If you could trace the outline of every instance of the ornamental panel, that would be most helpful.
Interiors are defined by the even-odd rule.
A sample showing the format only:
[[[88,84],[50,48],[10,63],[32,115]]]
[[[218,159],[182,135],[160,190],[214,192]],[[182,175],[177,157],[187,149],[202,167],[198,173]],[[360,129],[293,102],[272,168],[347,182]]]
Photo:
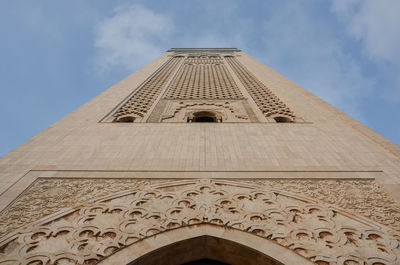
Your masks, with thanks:
[[[61,261],[70,264],[94,264],[124,247],[144,239],[172,229],[201,224],[210,224],[251,233],[287,248],[318,264],[398,264],[400,260],[400,247],[396,231],[364,218],[360,218],[335,207],[303,196],[264,186],[249,184],[244,181],[212,180],[198,180],[192,179],[150,184],[141,181],[130,189],[101,198],[86,202],[37,222],[29,224],[0,239],[0,263],[9,264],[56,264]]]
[[[195,55],[186,57],[183,65],[177,74],[177,75],[169,87],[164,99],[242,99],[243,96],[237,86],[229,72],[221,57],[217,55]]]
[[[277,118],[286,118],[291,121],[295,121],[295,114],[265,85],[259,80],[243,65],[236,58],[232,56],[225,56],[225,58],[236,74],[241,82],[253,99],[262,112],[266,117]]]

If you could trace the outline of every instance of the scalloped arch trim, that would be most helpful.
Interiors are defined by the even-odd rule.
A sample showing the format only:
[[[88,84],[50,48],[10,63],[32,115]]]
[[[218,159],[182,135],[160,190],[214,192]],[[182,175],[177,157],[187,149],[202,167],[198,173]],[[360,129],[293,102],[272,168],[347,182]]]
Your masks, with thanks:
[[[258,187],[233,181],[203,179],[174,181],[146,186],[142,189],[134,190],[91,201],[82,206],[60,212],[48,218],[26,226],[8,235],[0,240],[0,264],[55,264],[62,261],[67,264],[94,264],[110,256],[117,251],[148,238],[176,229],[205,224],[209,224],[239,231],[256,236],[266,242],[277,245],[300,255],[312,262],[319,264],[400,264],[400,252],[399,241],[390,235],[390,229],[367,219],[354,216],[334,207],[300,196],[276,190],[260,189]]]

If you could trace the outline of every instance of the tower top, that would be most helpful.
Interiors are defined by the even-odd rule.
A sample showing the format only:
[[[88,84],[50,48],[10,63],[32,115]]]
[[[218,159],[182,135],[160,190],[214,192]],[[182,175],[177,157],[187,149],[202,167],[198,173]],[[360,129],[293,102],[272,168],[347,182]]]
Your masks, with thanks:
[[[295,115],[286,103],[278,98],[268,86],[259,80],[257,76],[253,73],[239,60],[240,52],[237,48],[172,48],[166,62],[148,79],[138,87],[126,101],[122,101],[103,121],[108,122],[160,122],[164,123],[207,122],[241,123],[246,122],[303,122],[302,118]]]
[[[161,56],[0,159],[0,214],[0,264],[160,264],[168,257],[168,264],[194,265],[193,261],[205,258],[231,264],[400,264],[400,166],[400,148],[256,60],[236,48],[172,48]]]
[[[167,51],[169,52],[177,52],[175,53],[184,52],[204,52],[206,51],[211,52],[230,53],[235,52],[239,52],[240,50],[236,48],[172,48]]]

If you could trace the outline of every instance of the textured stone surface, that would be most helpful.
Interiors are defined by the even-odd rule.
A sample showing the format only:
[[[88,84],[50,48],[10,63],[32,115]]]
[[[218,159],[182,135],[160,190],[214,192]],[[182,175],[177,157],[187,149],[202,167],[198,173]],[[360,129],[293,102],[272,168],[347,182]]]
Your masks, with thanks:
[[[397,235],[400,239],[400,201],[396,199],[379,186],[375,181],[369,180],[257,180],[248,182],[252,184],[256,183],[262,185],[262,187],[291,192],[299,195],[303,195],[341,208],[356,215],[364,216],[382,224],[389,226],[398,232]]]
[[[227,56],[225,58],[238,76],[239,79],[247,89],[249,93],[252,97],[258,106],[266,117],[289,117],[292,121],[295,117],[294,113],[287,107],[285,103],[280,100],[271,90],[260,81],[244,66],[233,56]]]
[[[171,84],[165,96],[166,99],[241,99],[243,97],[228,70],[221,56],[215,56],[209,55],[203,56],[188,56],[181,68],[178,72],[174,80]]]
[[[221,224],[210,221],[209,217],[226,211],[227,207],[212,198],[219,195],[201,192],[202,200],[195,200],[192,208],[179,205],[191,213],[197,213],[206,224],[220,227],[215,232],[227,235],[232,231],[240,231],[244,246],[267,246],[284,257],[296,252],[316,264],[398,264],[398,243],[395,239],[399,232],[400,164],[399,147],[244,53],[235,49],[223,51],[189,50],[177,55],[177,50],[171,50],[109,89],[6,155],[0,158],[0,210],[5,208],[0,217],[0,230],[4,234],[14,231],[15,240],[6,246],[6,237],[0,252],[27,264],[34,253],[43,258],[43,264],[64,257],[60,264],[69,262],[65,253],[75,253],[80,262],[92,259],[94,263],[130,242],[121,240],[126,234],[116,237],[101,222],[94,223],[86,218],[110,218],[110,225],[121,221],[118,211],[108,212],[119,199],[112,197],[109,201],[94,200],[100,196],[113,196],[120,192],[132,193],[138,186],[157,191],[155,198],[144,201],[149,212],[167,212],[164,207],[176,207],[175,203],[162,195],[171,192],[174,198],[183,198],[187,188],[197,190],[195,182],[173,187],[157,186],[161,178],[165,181],[193,178],[204,179],[222,178],[235,180],[235,184],[220,184],[228,190],[220,196],[235,195],[240,190],[246,195],[243,200],[250,208],[238,208],[243,215],[250,216],[249,209],[261,209],[262,214],[249,221],[241,215],[243,227],[236,227],[232,223],[238,215],[220,215]],[[148,231],[154,225],[160,238],[164,233],[187,236],[191,233],[185,220],[179,219],[179,229],[173,230],[164,226],[165,216],[155,220],[149,215],[139,216],[143,222],[135,223],[135,231]],[[181,75],[180,83],[191,87],[189,95],[176,90],[174,96],[199,96],[195,99],[184,99],[182,104],[176,99],[168,99],[164,97],[183,63],[186,56],[197,52],[186,72],[197,73],[193,78]],[[212,108],[219,115],[225,115],[227,123],[186,123],[184,118],[197,108],[202,111]],[[267,198],[273,197],[279,211],[285,218],[270,216],[272,211],[265,200],[245,197],[260,188]],[[275,123],[274,115],[283,115],[295,121],[290,123]],[[267,236],[285,226],[283,237],[275,240]],[[78,220],[85,220],[95,228],[79,235],[83,224]],[[134,123],[111,123],[115,118],[134,117]],[[130,197],[123,195],[120,201],[124,209],[130,209]],[[164,114],[180,120],[176,123],[159,121]],[[212,81],[200,78],[207,70],[214,73]],[[141,232],[140,238],[149,243],[153,237]],[[294,258],[281,263],[301,264]],[[231,99],[209,99],[201,97],[221,97],[231,97]],[[137,182],[128,178],[146,178],[145,182]],[[48,219],[40,223],[32,223],[43,217]],[[296,225],[303,229],[300,233],[294,232]],[[180,237],[172,236],[168,242],[172,243]],[[147,254],[144,242],[140,254]],[[253,238],[261,239],[272,244],[263,244]],[[54,254],[40,256],[37,251]],[[234,59],[225,58],[224,55],[235,55]],[[222,58],[212,59],[218,52]],[[218,92],[211,89],[214,85],[219,87]],[[246,241],[246,234],[254,237]],[[81,244],[89,241],[87,248]],[[260,231],[254,228],[262,224]],[[35,181],[37,177],[47,177]]]
[[[135,119],[140,121],[150,109],[156,100],[163,88],[173,76],[175,69],[183,59],[181,56],[172,58],[164,65],[148,80],[140,87],[140,89],[133,94],[126,103],[125,103],[112,115],[117,118],[117,121],[125,117],[131,117]]]
[[[230,100],[219,101],[215,100],[188,100],[184,101],[178,100],[180,101],[169,101],[161,118],[161,122],[183,122],[192,121],[193,117],[193,113],[204,111],[211,112],[216,115],[219,122],[250,122],[249,116],[244,108],[243,103],[245,103],[241,100],[234,101]]]
[[[371,261],[382,264],[397,264],[400,258],[400,242],[390,235],[390,231],[378,226],[374,223],[342,212],[313,200],[281,191],[262,188],[240,182],[217,180],[183,180],[156,185],[140,186],[133,190],[114,194],[61,213],[37,224],[31,224],[24,227],[14,236],[2,240],[1,247],[0,262],[13,262],[17,264],[40,262],[54,264],[61,261],[84,264],[101,260],[118,250],[146,238],[172,229],[199,224],[211,224],[252,233],[292,250],[313,262],[331,264],[364,264]]]
[[[22,226],[38,220],[48,215],[53,214],[64,208],[73,207],[86,203],[94,198],[113,194],[122,191],[139,188],[150,181],[140,181],[133,179],[39,179],[6,209],[0,213],[0,237]],[[150,182],[156,182],[155,179]]]
[[[118,192],[139,189],[145,185],[162,182],[166,180],[148,179],[139,180],[135,179],[39,179],[5,210],[0,213],[0,237],[16,229],[67,207],[74,207],[87,202],[97,197],[108,196]],[[292,179],[278,180],[270,179],[268,180],[236,180],[245,183],[259,185],[260,189],[269,189],[285,191],[304,196],[336,206],[356,215],[364,216],[384,225],[388,226],[397,231],[396,235],[400,235],[400,202],[396,200],[386,192],[373,180],[318,180]]]

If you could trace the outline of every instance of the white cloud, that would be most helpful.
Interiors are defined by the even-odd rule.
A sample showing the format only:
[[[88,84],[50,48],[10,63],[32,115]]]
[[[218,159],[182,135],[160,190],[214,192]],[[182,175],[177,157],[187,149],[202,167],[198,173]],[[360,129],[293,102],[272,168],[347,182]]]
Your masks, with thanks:
[[[400,65],[400,53],[397,51],[400,46],[400,0],[333,0],[332,10],[344,24],[349,35],[361,41],[365,51],[369,57],[378,62],[385,61]]]
[[[364,53],[375,62],[379,63],[381,70],[382,79],[386,82],[386,86],[376,88],[380,90],[377,95],[387,101],[393,102],[400,101],[400,80],[399,76],[400,68],[400,54],[398,50],[400,46],[400,1],[396,0],[353,0],[349,1],[343,0],[333,0],[332,8],[334,12],[346,28],[346,31],[349,36],[360,41]]]
[[[117,66],[122,66],[134,70],[158,56],[171,46],[190,47],[229,47],[236,46],[246,51],[252,48],[257,58],[279,71],[331,103],[350,113],[360,119],[359,107],[362,103],[362,97],[367,95],[373,90],[374,80],[363,75],[360,64],[349,54],[342,47],[344,40],[339,38],[337,34],[337,29],[330,28],[329,22],[316,15],[319,10],[313,10],[313,3],[307,4],[296,2],[284,3],[274,8],[280,11],[266,10],[262,21],[239,16],[240,11],[236,5],[231,5],[227,11],[222,13],[206,5],[198,8],[202,11],[202,19],[198,19],[194,24],[177,22],[174,26],[171,16],[160,14],[139,5],[122,6],[114,10],[113,15],[98,25],[95,44],[99,49],[99,65],[104,69],[110,69]],[[370,27],[362,26],[365,19],[355,18],[354,13],[360,5],[360,0],[334,0],[333,8],[342,21],[351,19],[355,21],[348,29],[358,33],[364,41],[375,33],[365,33]],[[370,48],[366,45],[371,56],[381,53],[380,58],[392,58],[377,48]],[[179,11],[173,19],[179,22]],[[392,48],[391,44],[386,44],[390,49],[383,49],[387,52]],[[260,51],[260,45],[263,41],[263,47]],[[358,12],[363,15],[366,11]],[[258,34],[257,38],[251,34]]]
[[[186,17],[175,25],[173,22],[173,17],[169,15],[158,13],[141,5],[124,5],[115,9],[111,17],[107,18],[97,25],[96,31],[95,46],[98,50],[96,61],[96,66],[102,70],[110,70],[116,67],[121,66],[131,71],[135,70],[157,57],[171,46],[176,47],[231,47],[236,45],[242,48],[246,45],[242,37],[243,33],[247,31],[245,19],[238,19],[236,15],[237,10],[235,3],[228,1],[220,1],[217,3],[203,2],[197,8],[202,11],[202,18],[195,21],[190,21],[185,24]],[[175,15],[174,20],[178,20],[182,18],[178,11]],[[224,13],[220,12],[220,8],[224,8]]]
[[[134,70],[160,55],[165,49],[162,44],[163,40],[170,34],[173,28],[172,20],[166,15],[156,13],[140,5],[124,5],[115,9],[112,17],[106,19],[97,26],[96,33],[95,46],[99,49],[97,65],[101,67],[102,70],[117,66],[127,67],[130,70]]]
[[[250,26],[249,19],[238,15],[240,11],[236,2],[229,0],[220,0],[218,1],[204,1],[200,2],[196,5],[197,9],[201,15],[201,17],[196,17],[195,23],[189,26],[182,27],[182,25],[179,25],[181,30],[179,35],[174,37],[177,44],[182,47],[237,47],[245,50],[246,40],[246,36]]]
[[[264,22],[265,49],[263,61],[304,87],[359,119],[363,119],[362,115],[359,110],[360,98],[371,90],[373,82],[364,77],[359,66],[350,55],[341,48],[341,41],[335,37],[334,31],[323,21],[313,16],[310,6],[297,4],[293,2],[284,5],[276,13],[272,13]]]

